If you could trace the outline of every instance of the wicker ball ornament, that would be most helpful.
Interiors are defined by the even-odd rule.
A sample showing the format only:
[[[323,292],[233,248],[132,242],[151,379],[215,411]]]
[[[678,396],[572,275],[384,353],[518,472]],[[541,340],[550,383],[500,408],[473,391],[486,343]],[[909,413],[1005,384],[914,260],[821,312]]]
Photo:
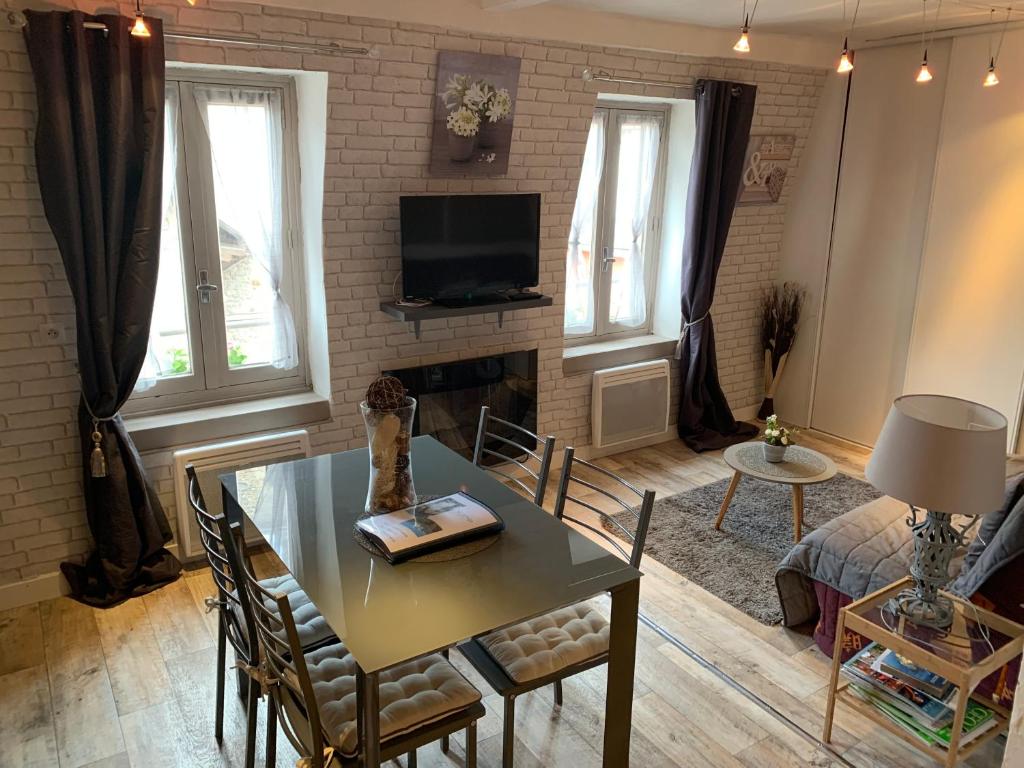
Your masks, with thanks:
[[[406,391],[400,380],[395,377],[386,375],[378,378],[369,385],[366,394],[366,402],[369,407],[375,410],[390,411],[398,409],[404,406],[406,401]]]

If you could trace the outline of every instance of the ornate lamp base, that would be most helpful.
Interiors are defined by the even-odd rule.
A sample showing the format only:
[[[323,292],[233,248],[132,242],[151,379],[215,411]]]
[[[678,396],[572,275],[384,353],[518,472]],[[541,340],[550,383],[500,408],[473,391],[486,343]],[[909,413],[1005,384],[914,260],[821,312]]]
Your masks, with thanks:
[[[890,600],[888,604],[891,610],[919,626],[927,626],[939,629],[946,629],[950,627],[953,621],[953,606],[950,600],[942,596],[938,596],[932,601],[928,601],[920,597],[916,589],[906,589]]]
[[[954,614],[952,602],[937,593],[950,581],[949,566],[958,547],[964,543],[964,536],[974,521],[962,529],[955,528],[951,523],[952,515],[929,510],[923,520],[918,520],[918,510],[911,505],[911,514],[907,521],[912,530],[915,542],[915,557],[909,572],[916,585],[911,589],[904,590],[889,602],[890,609],[917,625],[945,629],[951,626]]]

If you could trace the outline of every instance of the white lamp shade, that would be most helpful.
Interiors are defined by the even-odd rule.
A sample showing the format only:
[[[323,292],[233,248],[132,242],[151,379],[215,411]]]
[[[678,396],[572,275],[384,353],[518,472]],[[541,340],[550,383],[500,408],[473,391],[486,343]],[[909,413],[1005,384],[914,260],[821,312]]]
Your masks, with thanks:
[[[978,516],[997,510],[1003,502],[1005,483],[1007,420],[1002,414],[986,406],[957,398],[938,395],[907,395],[897,399],[890,410],[866,468],[866,477],[873,486],[887,495],[920,508],[944,513]]]

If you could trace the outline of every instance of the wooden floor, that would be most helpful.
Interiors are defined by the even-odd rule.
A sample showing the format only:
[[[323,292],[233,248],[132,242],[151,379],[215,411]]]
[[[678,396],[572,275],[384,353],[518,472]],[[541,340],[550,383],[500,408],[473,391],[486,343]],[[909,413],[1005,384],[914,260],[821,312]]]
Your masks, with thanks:
[[[204,614],[202,598],[214,592],[211,578],[201,569],[154,593],[109,610],[94,610],[64,598],[0,613],[0,767],[183,768],[243,765],[244,715],[239,701],[229,693],[223,748],[213,738],[216,614]],[[840,706],[833,741],[839,760],[785,722],[791,721],[815,736],[820,734],[829,662],[806,635],[762,625],[650,559],[644,564],[641,610],[686,645],[775,710],[775,716],[648,627],[640,625],[634,709],[631,765],[646,768],[829,766],[928,766],[934,764],[880,729],[868,726]],[[582,768],[599,765],[603,722],[604,670],[599,668],[565,682],[565,706],[556,710],[549,691],[534,692],[518,702],[516,767],[559,766]],[[602,464],[663,496],[730,476],[719,454],[695,455],[676,441],[602,460]],[[501,700],[492,693],[485,698],[489,715],[480,723],[479,765],[500,766]],[[844,472],[860,476],[867,454],[807,436],[805,442],[829,454]],[[419,751],[424,766],[464,765],[460,738],[447,757],[435,746]],[[992,744],[968,761],[970,766],[999,766],[1002,744]],[[297,756],[280,735],[278,765],[291,768]],[[266,576],[276,570],[272,558],[263,554],[255,560]],[[453,658],[483,692],[488,687],[453,653]]]

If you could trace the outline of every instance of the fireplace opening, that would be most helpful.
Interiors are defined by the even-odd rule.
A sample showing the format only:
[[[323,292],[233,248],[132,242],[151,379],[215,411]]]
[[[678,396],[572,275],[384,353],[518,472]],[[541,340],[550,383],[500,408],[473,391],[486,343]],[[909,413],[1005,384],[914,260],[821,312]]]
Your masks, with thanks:
[[[385,372],[398,378],[418,403],[413,428],[415,435],[432,435],[442,443],[467,458],[472,458],[481,407],[489,405],[492,415],[535,433],[537,429],[537,351],[531,350],[494,356]],[[524,455],[500,440],[489,439],[484,447],[509,458],[518,458]],[[491,432],[523,444],[524,435],[495,424]],[[500,459],[485,454],[483,462],[487,464],[500,463]],[[532,450],[536,448],[536,442],[531,440],[524,446]]]

